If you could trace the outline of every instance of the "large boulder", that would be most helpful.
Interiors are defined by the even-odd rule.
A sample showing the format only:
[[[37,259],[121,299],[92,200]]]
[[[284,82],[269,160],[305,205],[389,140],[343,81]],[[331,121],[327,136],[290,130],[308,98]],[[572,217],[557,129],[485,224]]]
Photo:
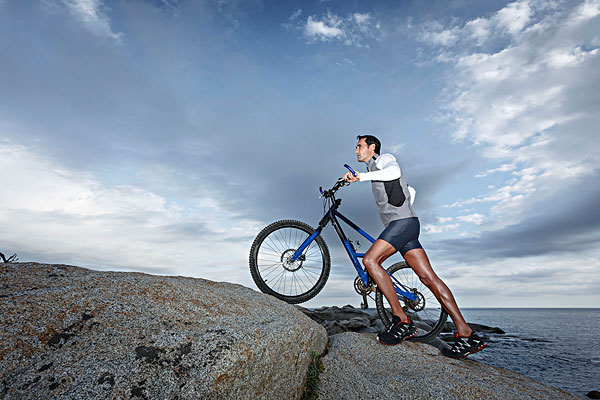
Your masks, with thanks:
[[[320,375],[319,399],[324,400],[377,398],[382,400],[413,399],[459,399],[463,400],[496,399],[580,399],[579,397],[564,391],[540,383],[515,372],[465,359],[461,360],[450,359],[441,355],[435,347],[421,343],[405,342],[396,346],[383,346],[377,343],[374,334],[348,332],[330,336],[331,347],[322,360],[324,368]]]
[[[327,344],[327,332],[291,305],[239,285],[191,278],[157,276],[135,273],[93,271],[73,266],[20,263],[0,265],[0,397],[5,399],[28,398],[94,399],[121,398],[173,399],[202,398],[233,398],[298,399],[302,394],[306,373],[313,351],[321,353]]]

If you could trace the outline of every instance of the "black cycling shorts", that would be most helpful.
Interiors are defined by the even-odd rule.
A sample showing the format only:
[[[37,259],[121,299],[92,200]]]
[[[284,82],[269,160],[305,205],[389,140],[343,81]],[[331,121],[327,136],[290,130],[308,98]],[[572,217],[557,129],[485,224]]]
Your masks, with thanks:
[[[422,247],[418,239],[420,231],[420,225],[418,217],[412,217],[410,218],[405,218],[391,221],[385,229],[380,235],[378,239],[381,239],[389,243],[404,256],[409,251],[413,249],[422,248]]]

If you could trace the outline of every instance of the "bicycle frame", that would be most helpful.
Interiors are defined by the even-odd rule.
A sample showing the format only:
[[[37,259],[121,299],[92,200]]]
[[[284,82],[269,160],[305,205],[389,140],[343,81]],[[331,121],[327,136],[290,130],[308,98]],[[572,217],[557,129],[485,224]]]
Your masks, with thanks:
[[[337,210],[341,203],[341,199],[336,199],[332,197],[332,204],[319,223],[318,227],[313,234],[308,237],[300,246],[292,256],[293,261],[301,259],[304,251],[318,236],[329,222],[331,222],[346,251],[363,283],[365,287],[369,287],[369,276],[365,268],[362,267],[358,259],[364,257],[366,253],[358,253],[344,232],[340,223],[337,218],[340,219],[372,243],[376,240]],[[395,290],[398,295],[413,301],[418,300],[418,298],[414,293],[410,291],[392,275],[388,271],[388,275],[392,278]]]

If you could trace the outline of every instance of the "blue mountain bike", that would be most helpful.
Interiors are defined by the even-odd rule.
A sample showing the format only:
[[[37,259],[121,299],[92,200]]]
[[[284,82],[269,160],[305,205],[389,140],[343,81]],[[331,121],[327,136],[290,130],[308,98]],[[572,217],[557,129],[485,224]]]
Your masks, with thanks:
[[[378,291],[376,285],[358,259],[364,257],[365,253],[358,253],[352,241],[345,235],[339,220],[344,222],[372,243],[376,240],[338,211],[342,200],[335,197],[336,192],[347,183],[341,177],[330,190],[319,188],[323,199],[324,215],[315,229],[305,223],[294,220],[281,220],[268,225],[257,236],[252,245],[249,258],[251,275],[258,288],[263,292],[292,304],[305,302],[317,295],[326,284],[330,271],[330,252],[320,232],[331,222],[358,274],[354,282],[354,290],[363,297],[363,308],[367,308],[367,298],[375,294],[375,302],[379,316],[386,327],[390,327],[392,317],[391,308],[382,292]],[[398,262],[387,268],[402,307],[419,328],[417,334],[410,340],[419,341],[426,341],[436,337],[446,324],[447,314],[430,290],[422,283],[412,269],[404,262]],[[349,166],[344,166],[356,177],[356,172]]]

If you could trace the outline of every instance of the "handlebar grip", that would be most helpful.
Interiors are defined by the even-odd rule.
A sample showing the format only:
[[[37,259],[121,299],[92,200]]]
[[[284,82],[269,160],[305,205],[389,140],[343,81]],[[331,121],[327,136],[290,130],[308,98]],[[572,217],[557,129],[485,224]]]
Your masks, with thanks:
[[[357,176],[357,172],[352,169],[353,168],[348,165],[349,164],[344,164],[344,168],[345,166],[352,174],[352,175],[356,177]]]

